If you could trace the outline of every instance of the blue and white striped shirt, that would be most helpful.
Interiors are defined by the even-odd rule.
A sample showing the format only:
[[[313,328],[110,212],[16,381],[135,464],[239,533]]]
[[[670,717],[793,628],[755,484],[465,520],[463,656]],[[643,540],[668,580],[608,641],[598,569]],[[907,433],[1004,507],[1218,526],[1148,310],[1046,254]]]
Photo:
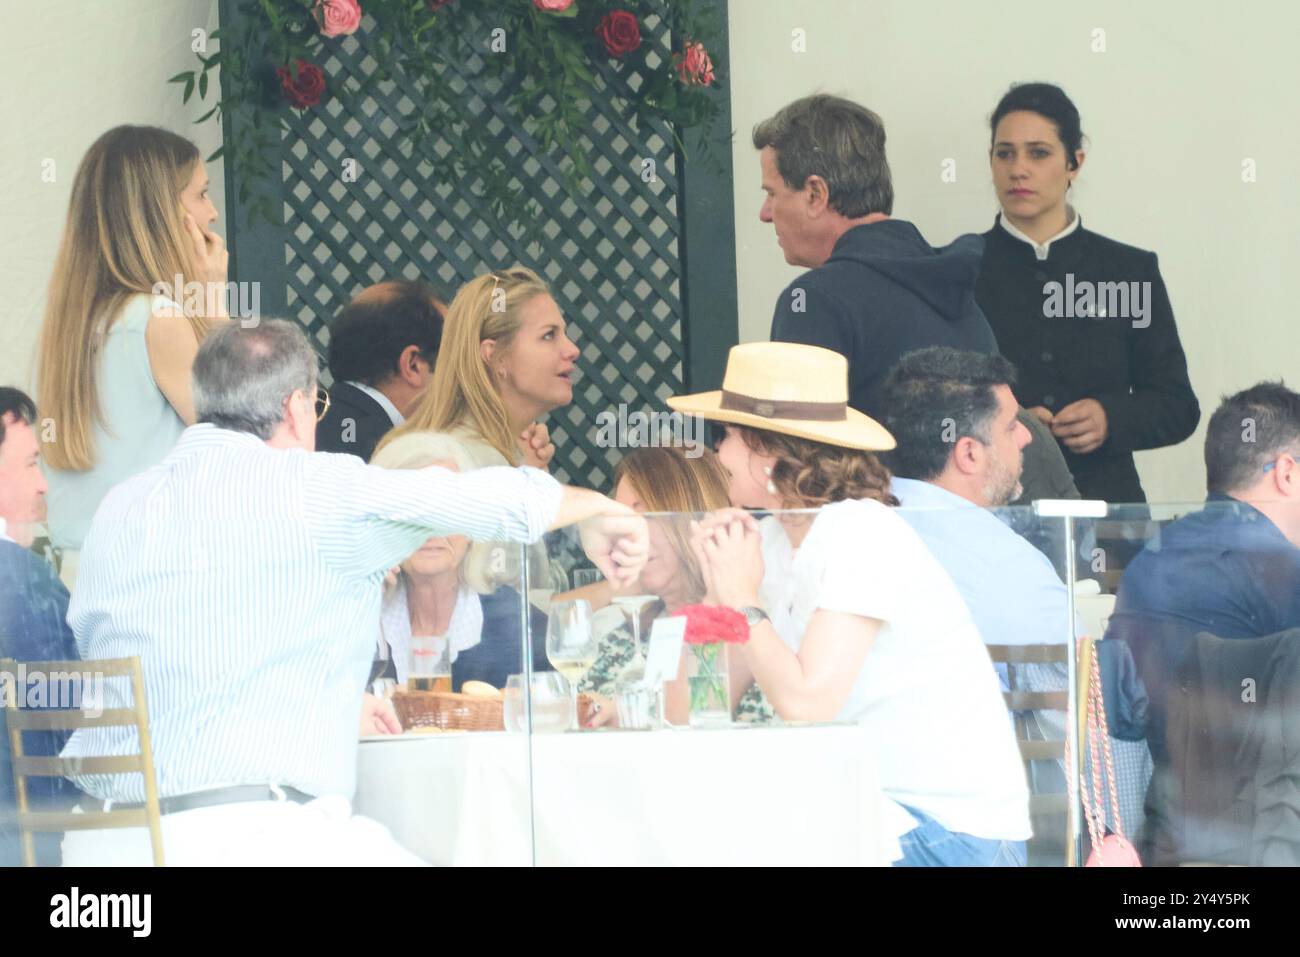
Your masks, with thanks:
[[[545,473],[531,469],[493,468],[462,475],[442,469],[384,470],[348,455],[274,449],[252,435],[201,424],[187,428],[166,460],[112,489],[97,512],[82,553],[79,580],[67,615],[83,659],[142,657],[158,790],[163,797],[236,784],[277,783],[319,795],[353,795],[361,696],[376,647],[383,574],[435,534],[463,533],[477,539],[531,543],[540,537],[558,512],[563,487]],[[134,728],[78,730],[64,749],[63,756],[128,754],[138,749]],[[136,775],[78,777],[77,784],[97,798],[126,802],[143,801],[143,781]],[[105,680],[104,708],[129,707],[129,682]]]

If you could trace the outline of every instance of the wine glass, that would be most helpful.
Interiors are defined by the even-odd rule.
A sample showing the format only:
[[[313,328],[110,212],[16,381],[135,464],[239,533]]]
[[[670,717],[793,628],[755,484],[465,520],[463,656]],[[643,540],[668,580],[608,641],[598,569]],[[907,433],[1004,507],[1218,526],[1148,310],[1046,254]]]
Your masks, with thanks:
[[[552,604],[549,615],[546,645],[546,654],[551,665],[564,676],[570,687],[572,717],[571,728],[577,730],[577,707],[578,685],[595,662],[598,650],[598,643],[592,628],[592,610],[589,601],[578,599]]]
[[[611,603],[620,607],[624,612],[630,616],[634,647],[634,655],[626,671],[639,664],[644,668],[646,657],[646,650],[642,648],[641,629],[642,609],[648,604],[657,600],[659,596],[651,595],[633,595],[629,596],[615,596],[611,598]]]

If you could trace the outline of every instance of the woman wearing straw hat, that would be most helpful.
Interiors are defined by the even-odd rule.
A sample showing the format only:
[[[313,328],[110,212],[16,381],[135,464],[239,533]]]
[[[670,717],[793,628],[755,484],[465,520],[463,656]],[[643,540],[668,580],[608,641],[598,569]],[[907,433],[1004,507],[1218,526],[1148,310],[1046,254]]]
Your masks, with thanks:
[[[730,475],[731,508],[699,522],[692,537],[708,583],[709,600],[741,611],[750,623],[750,639],[732,654],[733,689],[745,689],[753,677],[784,720],[856,720],[874,732],[884,792],[909,812],[898,824],[904,866],[1023,865],[1031,828],[1023,766],[993,668],[976,627],[954,584],[909,526],[893,512],[888,472],[873,453],[896,444],[884,427],[848,406],[848,368],[842,355],[817,347],[785,343],[753,343],[731,349],[722,391],[671,398],[671,408],[728,424],[718,452]],[[760,523],[742,509],[811,509],[819,513]]]

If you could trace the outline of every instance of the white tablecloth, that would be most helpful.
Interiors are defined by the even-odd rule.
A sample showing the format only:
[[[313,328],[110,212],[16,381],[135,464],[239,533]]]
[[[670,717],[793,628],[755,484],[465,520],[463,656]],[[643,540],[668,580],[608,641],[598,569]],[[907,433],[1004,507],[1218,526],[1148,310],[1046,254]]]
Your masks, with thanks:
[[[361,742],[355,810],[388,826],[398,841],[431,863],[441,865],[527,865],[533,862],[533,833],[538,865],[884,865],[900,856],[897,837],[911,826],[910,816],[881,793],[869,738],[857,725],[812,727],[543,734],[528,736],[502,732],[404,736]],[[530,757],[534,814],[530,817]]]

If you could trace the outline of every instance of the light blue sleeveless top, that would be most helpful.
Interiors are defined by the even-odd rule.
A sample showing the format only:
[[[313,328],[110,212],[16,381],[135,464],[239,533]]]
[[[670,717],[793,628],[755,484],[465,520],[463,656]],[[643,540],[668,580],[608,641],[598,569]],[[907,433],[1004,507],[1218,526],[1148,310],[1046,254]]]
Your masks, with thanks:
[[[117,321],[111,325],[104,339],[98,360],[97,379],[102,422],[91,423],[96,463],[87,473],[46,468],[48,483],[48,524],[53,545],[80,550],[98,505],[113,486],[161,461],[170,451],[186,426],[154,382],[144,336],[153,308],[182,310],[180,306],[165,297],[140,294],[127,301]]]

